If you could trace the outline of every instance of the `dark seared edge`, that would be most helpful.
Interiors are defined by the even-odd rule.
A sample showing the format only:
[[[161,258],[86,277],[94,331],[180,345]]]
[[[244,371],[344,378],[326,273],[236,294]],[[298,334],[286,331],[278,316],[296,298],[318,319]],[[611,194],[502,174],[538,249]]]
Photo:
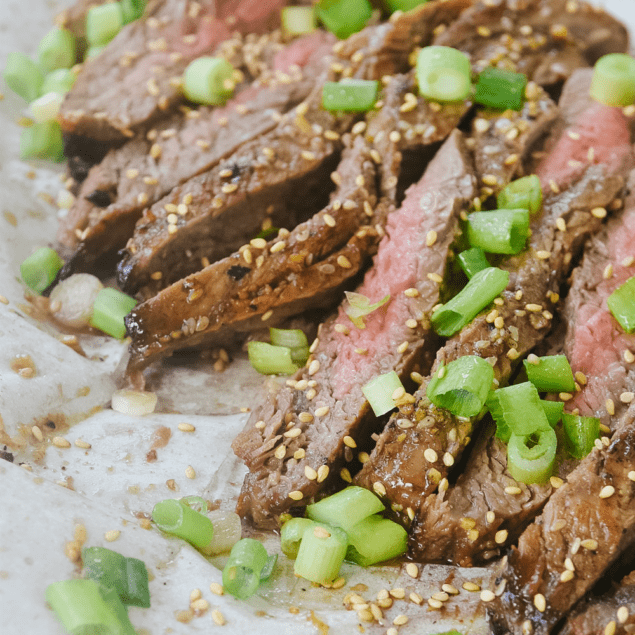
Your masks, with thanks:
[[[500,594],[489,606],[488,613],[495,633],[547,635],[596,581],[635,541],[635,404],[631,406],[616,425],[609,447],[595,448],[568,477],[567,482],[552,495],[541,515],[522,533],[517,547],[512,548],[496,581]]]
[[[404,378],[415,366],[424,372],[429,365],[429,354],[436,346],[436,338],[430,333],[427,318],[438,299],[438,285],[424,274],[444,275],[449,246],[454,239],[459,213],[475,193],[475,182],[460,132],[454,131],[428,167],[422,180],[409,190],[401,208],[388,216],[387,233],[359,291],[374,301],[390,292],[392,298],[386,307],[366,317],[366,329],[356,329],[342,309],[322,326],[306,366],[285,386],[270,394],[265,402],[254,410],[244,430],[234,442],[233,449],[249,468],[238,504],[238,511],[259,527],[275,527],[280,513],[307,505],[327,484],[351,480],[346,464],[355,458],[357,446],[362,447],[378,425],[360,387],[375,376],[393,369]]]
[[[379,237],[375,222],[385,222],[385,205],[378,206],[375,186],[376,168],[363,137],[357,135],[344,152],[342,160],[332,176],[339,184],[330,204],[310,219],[291,230],[283,229],[270,242],[260,239],[244,245],[239,251],[170,286],[135,308],[127,319],[128,329],[132,337],[129,370],[136,370],[181,348],[222,343],[262,327],[278,325],[285,317],[315,307],[334,303],[336,293],[346,281],[357,274],[376,247]]]
[[[531,223],[533,233],[526,251],[505,261],[501,266],[510,273],[510,283],[498,303],[474,319],[439,350],[433,372],[440,362],[447,363],[465,355],[479,355],[493,364],[496,379],[502,384],[509,376],[513,362],[533,348],[546,334],[551,326],[553,306],[550,297],[555,298],[566,275],[573,255],[588,236],[599,228],[601,221],[589,212],[596,207],[610,204],[623,187],[624,179],[619,175],[607,174],[601,165],[589,168],[582,179],[564,193],[546,195],[542,214]],[[416,404],[402,407],[391,419],[357,478],[358,483],[383,495],[396,512],[406,512],[405,522],[414,521],[411,548],[415,556],[426,547],[420,543],[417,528],[420,522],[417,513],[426,497],[438,489],[443,493],[448,487],[447,476],[473,434],[476,419],[459,418],[430,404],[425,394],[427,379],[416,393]],[[566,222],[566,232],[559,231],[555,223],[559,217]],[[397,424],[405,419],[415,425],[405,430]],[[494,319],[501,317],[504,324],[502,328],[495,327]]]
[[[324,58],[330,50],[331,38],[321,32],[291,42],[280,54],[294,63],[294,69],[287,68],[282,58],[252,85],[245,85],[225,107],[189,109],[173,113],[152,129],[109,153],[99,165],[94,166],[81,186],[74,204],[60,224],[58,239],[66,245],[77,248],[77,252],[66,266],[62,275],[91,269],[105,254],[119,250],[124,246],[143,210],[168,194],[172,189],[198,174],[210,169],[247,142],[274,129],[282,115],[305,99],[313,88],[325,64]]]
[[[217,9],[215,0],[152,0],[148,5],[143,17],[125,26],[97,57],[84,63],[76,81],[61,107],[59,118],[64,132],[87,136],[102,141],[121,142],[132,136],[136,130],[161,117],[176,103],[183,101],[179,80],[190,61],[204,54],[214,52],[222,42],[230,40],[234,31],[263,33],[275,28],[279,21],[279,8],[285,4],[279,0],[268,0],[262,13],[254,19],[240,17],[229,26],[226,19],[231,16],[230,6],[236,9],[237,2],[229,3]]]
[[[456,48],[468,54],[478,72],[490,64],[524,73],[540,85],[549,85],[564,81],[577,68],[594,64],[599,57],[607,53],[628,51],[628,35],[625,26],[605,12],[579,0],[572,3],[567,0],[490,0],[477,2],[439,34],[433,43]]]

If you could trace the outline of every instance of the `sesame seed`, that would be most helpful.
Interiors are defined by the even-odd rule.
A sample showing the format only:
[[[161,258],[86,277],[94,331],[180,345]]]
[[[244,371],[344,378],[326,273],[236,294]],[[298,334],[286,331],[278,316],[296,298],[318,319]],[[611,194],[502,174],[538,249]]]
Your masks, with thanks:
[[[196,477],[196,473],[194,469],[191,465],[188,465],[185,471],[185,476],[189,479],[195,479]]]
[[[347,269],[351,269],[352,265],[350,261],[346,256],[342,255],[339,255],[337,259],[337,264],[341,267]]]
[[[482,178],[482,182],[486,185],[490,186],[494,186],[497,185],[498,181],[497,177],[495,175],[489,174],[485,174]]]
[[[628,391],[620,393],[620,400],[622,403],[629,404],[632,402],[634,397],[635,397],[635,393]]]
[[[486,602],[490,602],[494,600],[496,596],[495,595],[491,590],[483,590],[480,595],[480,597],[481,601]]]
[[[506,486],[504,490],[506,494],[511,495],[517,495],[521,494],[522,491],[520,487],[516,486]]]
[[[627,475],[630,481],[635,481],[635,471],[629,471]]]
[[[450,595],[457,595],[459,594],[459,590],[457,588],[450,584],[443,584],[442,586],[442,590]]]
[[[610,263],[604,268],[603,273],[603,278],[606,280],[610,279],[613,275],[613,265]]]
[[[615,635],[616,629],[616,622],[612,619],[606,626],[604,630],[604,635]]]
[[[344,444],[348,447],[352,448],[353,449],[357,447],[357,445],[353,438],[350,436],[346,435],[343,439]]]
[[[335,227],[336,223],[335,219],[330,214],[326,213],[323,216],[323,217],[325,224],[329,226],[330,227]]]
[[[575,576],[574,572],[569,570],[566,570],[561,573],[560,577],[560,581],[563,582],[567,582],[572,580]]]
[[[414,579],[418,578],[419,574],[419,570],[418,566],[414,563],[411,562],[406,564],[406,572],[410,577]]]
[[[359,121],[353,126],[351,130],[352,134],[360,134],[364,132],[366,128],[366,122],[364,121]]]
[[[67,448],[71,447],[71,443],[66,439],[62,437],[58,436],[54,436],[52,440],[53,445],[54,445],[59,448]]]
[[[303,412],[299,413],[298,418],[301,422],[306,423],[312,422],[314,418],[314,417],[311,413],[307,412]]]
[[[187,432],[193,432],[196,430],[195,426],[189,423],[181,422],[183,423],[179,423],[177,427],[180,431]],[[264,420],[262,423],[264,424]]]
[[[443,277],[436,273],[427,273],[427,278],[434,282],[439,283],[443,282]]]
[[[306,453],[304,449],[300,448],[301,449],[296,450],[293,455],[293,458],[297,460],[302,460],[300,459],[305,458]]]
[[[552,254],[548,251],[544,250],[540,250],[536,252],[536,257],[541,260],[545,260],[549,258]]]
[[[558,394],[560,395],[559,396],[560,400],[564,401],[568,401],[572,399],[573,397],[574,396],[570,393],[562,392]]]
[[[292,499],[293,500],[299,501],[303,498],[303,494],[302,492],[298,490],[294,490],[294,491],[289,492],[288,497]]]
[[[0,295],[0,303],[7,305],[9,304],[9,300],[5,297],[6,296]]]
[[[613,400],[609,398],[609,399],[606,400],[605,405],[607,412],[611,416],[615,414],[615,408]]]
[[[627,268],[632,266],[635,262],[635,256],[627,256],[621,261],[622,266]]]
[[[550,477],[550,483],[553,488],[556,489],[560,488],[564,483],[564,481],[560,478],[555,476],[551,476],[553,477]]]
[[[404,353],[408,348],[409,344],[407,341],[403,341],[397,348],[397,351],[400,353]]]
[[[255,238],[250,241],[250,245],[255,248],[258,249],[262,249],[266,248],[267,244],[266,240],[263,238]]]
[[[314,152],[303,150],[300,154],[303,159],[310,161],[315,160],[316,156]]]
[[[92,445],[89,443],[85,441],[80,438],[79,438],[74,441],[75,446],[82,449],[91,449]]]
[[[401,615],[396,616],[393,621],[394,626],[398,626],[405,625],[408,621],[408,617],[405,615],[401,614]]]
[[[626,349],[623,354],[624,360],[625,362],[630,364],[634,362],[635,362],[635,355],[628,349]]]
[[[108,542],[113,542],[117,540],[120,536],[120,530],[108,530],[104,535],[104,539]]]
[[[320,363],[318,360],[314,360],[309,364],[308,371],[308,375],[311,376],[317,373],[320,367]]]
[[[495,542],[498,544],[502,544],[507,540],[508,536],[508,531],[506,530],[501,530],[496,532],[495,537]]]
[[[286,455],[286,446],[284,445],[280,445],[275,449],[274,454],[275,458],[279,459],[280,460],[284,459]]]
[[[607,211],[605,208],[601,207],[596,207],[591,210],[591,214],[596,218],[600,219],[604,219],[607,215]]]
[[[317,481],[318,483],[322,483],[327,478],[330,471],[330,469],[327,465],[323,465],[318,468],[317,473]]]
[[[506,355],[509,359],[513,360],[517,359],[521,355],[520,354],[516,348],[512,347],[513,348],[510,348]]]
[[[411,318],[407,320],[405,324],[408,328],[413,329],[417,328],[418,324],[417,320]]]
[[[538,611],[543,612],[546,610],[546,600],[544,596],[544,595],[537,593],[539,594],[534,595],[534,597],[533,601],[534,605]]]
[[[601,489],[600,494],[599,492],[599,497],[603,499],[611,497],[615,492],[615,488],[611,485],[607,485]]]
[[[467,581],[463,583],[462,588],[467,591],[472,592],[478,592],[482,589],[481,588],[478,584],[468,581]]]
[[[503,317],[500,316],[494,319],[494,325],[497,329],[501,329],[504,328],[505,323]]]
[[[414,298],[419,296],[419,291],[415,288],[409,288],[404,291],[404,295],[406,295],[406,297]]]
[[[436,451],[435,450],[431,448],[427,448],[424,452],[424,456],[427,461],[431,463],[435,463],[438,459],[438,455]]]
[[[350,483],[352,482],[352,477],[349,470],[346,468],[342,468],[340,471],[340,476],[345,482]]]
[[[624,624],[628,619],[629,615],[629,609],[625,606],[621,606],[617,611],[617,617],[620,623]]]
[[[315,416],[321,417],[327,415],[329,412],[329,406],[324,406],[317,408],[315,412]]]
[[[213,620],[215,624],[222,626],[226,623],[226,621],[223,615],[220,610],[216,609],[214,609],[211,613],[212,620]]]
[[[443,603],[440,601],[433,598],[430,598],[428,601],[429,606],[433,609],[439,609],[443,607]]]
[[[377,482],[373,483],[373,490],[378,494],[381,496],[385,496],[386,494],[386,490],[384,485],[380,482]]]
[[[321,526],[316,526],[313,532],[316,537],[321,538],[326,538],[324,539],[331,537],[331,533],[328,530]]]
[[[295,427],[285,432],[283,435],[284,436],[288,438],[297,438],[302,432],[301,428]]]
[[[391,131],[389,135],[389,140],[394,143],[398,143],[401,139],[401,134],[397,131]]]
[[[273,313],[273,310],[267,310],[261,317],[261,321],[263,321],[263,322],[268,320],[272,317]]]
[[[575,571],[575,567],[571,558],[567,557],[564,562],[564,565],[566,570],[574,572]]]

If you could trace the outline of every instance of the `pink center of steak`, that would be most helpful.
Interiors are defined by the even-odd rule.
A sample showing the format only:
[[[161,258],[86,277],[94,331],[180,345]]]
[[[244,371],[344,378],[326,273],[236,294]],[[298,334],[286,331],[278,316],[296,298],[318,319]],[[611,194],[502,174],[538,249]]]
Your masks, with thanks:
[[[536,171],[541,181],[543,189],[548,189],[552,180],[560,187],[568,185],[581,175],[590,164],[604,163],[610,171],[617,170],[630,151],[630,134],[627,122],[621,109],[594,103],[581,114],[574,125],[566,129],[548,156],[541,162]]]
[[[323,57],[329,54],[336,39],[331,34],[323,31],[314,31],[316,32],[298,38],[291,43],[276,54],[274,60],[274,70],[284,72],[290,71],[293,66],[297,66],[302,67],[308,64],[312,59],[316,59],[318,54]]]

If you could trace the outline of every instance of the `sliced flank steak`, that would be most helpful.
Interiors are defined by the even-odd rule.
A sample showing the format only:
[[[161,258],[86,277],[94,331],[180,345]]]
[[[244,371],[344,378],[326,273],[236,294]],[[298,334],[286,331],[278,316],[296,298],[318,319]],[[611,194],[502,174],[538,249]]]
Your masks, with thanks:
[[[184,70],[191,61],[205,54],[212,54],[225,41],[230,40],[234,31],[245,33],[264,33],[278,26],[280,9],[285,3],[280,0],[267,0],[254,11],[248,0],[229,2],[220,7],[212,0],[200,2],[192,0],[155,0],[148,5],[143,17],[125,26],[98,56],[86,62],[61,107],[59,119],[64,132],[115,143],[124,141],[142,127],[161,117],[175,104],[183,100],[180,82]]]
[[[266,75],[251,85],[244,85],[225,106],[216,108],[202,107],[173,113],[152,129],[110,152],[100,163],[92,168],[81,186],[74,205],[60,225],[57,238],[65,245],[77,248],[77,252],[65,269],[64,275],[77,271],[88,270],[105,255],[123,247],[143,209],[153,204],[176,187],[196,175],[210,169],[247,142],[275,128],[280,117],[308,96],[324,67],[324,58],[330,50],[333,39],[322,31],[297,39],[279,52]]]
[[[401,207],[389,214],[386,229],[372,267],[357,291],[375,302],[390,294],[388,303],[365,317],[365,329],[355,327],[346,313],[347,303],[320,328],[307,365],[285,386],[270,394],[253,412],[244,430],[234,442],[233,449],[249,468],[238,504],[238,512],[260,527],[276,527],[280,514],[306,505],[325,487],[334,482],[351,481],[347,464],[355,458],[355,447],[363,448],[377,427],[377,421],[361,391],[361,386],[378,375],[393,370],[405,378],[414,367],[425,373],[431,352],[436,348],[436,337],[430,332],[428,316],[439,298],[437,278],[444,275],[449,247],[454,239],[460,211],[464,209],[475,192],[475,182],[461,133],[456,130],[441,148],[418,183],[409,189]]]
[[[132,337],[129,371],[134,371],[179,349],[222,344],[242,339],[251,331],[268,326],[276,326],[286,317],[317,307],[333,305],[342,286],[359,272],[376,247],[379,237],[374,225],[383,213],[383,206],[378,206],[375,190],[376,169],[364,138],[358,135],[345,151],[333,177],[339,185],[327,206],[309,220],[291,230],[283,229],[270,242],[262,238],[252,240],[237,252],[173,284],[134,309],[127,319],[128,330]],[[305,196],[298,191],[289,196]]]
[[[434,44],[454,47],[467,54],[478,72],[489,64],[523,73],[541,85],[552,85],[567,79],[574,70],[582,66],[593,65],[598,58],[606,53],[625,52],[628,48],[628,35],[625,26],[602,10],[580,0],[498,0],[494,2],[479,1],[467,10],[434,40]]]
[[[495,583],[502,591],[487,608],[494,633],[547,635],[589,590],[605,571],[635,545],[635,405],[631,405],[614,427],[615,431],[608,447],[595,448],[568,477],[566,483],[553,494],[541,514],[522,534],[518,543],[503,560],[503,567]]]

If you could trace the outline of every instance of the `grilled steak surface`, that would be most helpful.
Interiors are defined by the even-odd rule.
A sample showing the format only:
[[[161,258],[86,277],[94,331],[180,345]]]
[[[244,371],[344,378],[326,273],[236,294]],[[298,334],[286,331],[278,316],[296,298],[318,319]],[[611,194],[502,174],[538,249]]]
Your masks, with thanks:
[[[446,141],[418,184],[410,188],[400,209],[389,214],[386,231],[371,269],[358,291],[374,302],[390,294],[390,303],[366,317],[364,330],[354,327],[343,308],[322,326],[307,365],[296,375],[292,384],[270,394],[266,402],[254,410],[243,433],[234,441],[233,448],[249,468],[238,505],[239,512],[261,527],[276,527],[278,515],[292,508],[304,506],[330,481],[351,480],[345,464],[353,459],[356,440],[366,440],[377,424],[360,386],[379,374],[394,370],[405,377],[424,348],[435,344],[427,326],[427,317],[438,300],[438,285],[425,274],[443,275],[449,246],[453,240],[459,214],[473,194],[475,183],[459,131]]]

